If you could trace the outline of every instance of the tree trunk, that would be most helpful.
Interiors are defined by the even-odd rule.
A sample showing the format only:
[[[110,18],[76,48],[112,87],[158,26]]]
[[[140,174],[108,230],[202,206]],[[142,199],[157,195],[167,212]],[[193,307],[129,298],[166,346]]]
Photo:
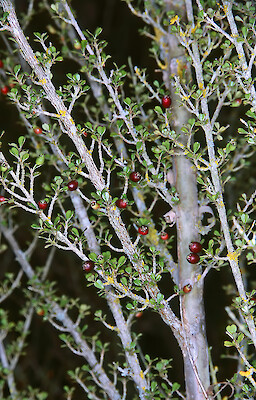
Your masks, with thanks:
[[[201,267],[197,264],[190,264],[187,260],[187,256],[190,252],[189,247],[190,242],[200,240],[199,233],[198,195],[197,191],[196,170],[189,159],[182,155],[183,151],[177,148],[178,155],[174,156],[173,172],[176,189],[180,199],[179,203],[175,209],[177,229],[177,241],[179,276],[179,288],[181,289],[189,283],[192,287],[192,291],[180,296],[180,311],[182,323],[186,339],[182,349],[184,364],[184,370],[187,400],[202,400],[208,398],[207,391],[210,384],[208,354],[208,348],[206,336],[205,319],[203,296],[203,280],[200,280],[201,272]],[[168,47],[168,51],[165,52],[166,56],[165,63],[166,68],[163,72],[163,77],[166,87],[170,90],[172,101],[172,112],[170,124],[177,134],[179,134],[178,141],[186,147],[188,136],[181,131],[182,126],[186,125],[190,116],[185,107],[181,106],[179,96],[175,93],[175,89],[171,84],[170,75],[181,76],[181,70],[185,65],[187,79],[191,79],[189,72],[189,67],[186,63],[185,54],[176,37],[172,34],[165,43]],[[174,9],[180,17],[185,17],[185,3],[183,0],[175,1],[166,0],[166,6],[169,9]]]

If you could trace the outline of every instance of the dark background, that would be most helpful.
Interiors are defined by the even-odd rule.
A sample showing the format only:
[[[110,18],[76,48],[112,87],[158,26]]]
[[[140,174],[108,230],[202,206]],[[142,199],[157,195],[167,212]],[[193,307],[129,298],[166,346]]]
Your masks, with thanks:
[[[112,55],[112,61],[119,65],[127,64],[128,55],[132,60],[134,65],[147,69],[151,80],[161,78],[155,70],[156,66],[154,60],[149,54],[150,40],[140,35],[138,31],[143,25],[136,17],[132,16],[126,4],[119,0],[73,0],[72,5],[76,12],[81,29],[93,31],[100,25],[103,29],[102,38],[109,43],[106,52]],[[26,351],[26,355],[22,356],[16,375],[19,389],[25,388],[29,385],[40,388],[49,392],[49,399],[63,400],[62,385],[71,383],[66,373],[67,369],[71,369],[83,364],[82,360],[75,356],[68,349],[60,349],[61,342],[55,330],[46,322],[42,322],[42,317],[35,315],[33,321]],[[223,288],[233,280],[226,269],[219,272],[212,270],[206,278],[205,293],[205,300],[208,342],[212,349],[213,364],[219,367],[219,381],[231,378],[235,371],[236,364],[233,359],[221,358],[221,354],[226,353],[223,343],[227,338],[225,334],[225,327],[227,323],[227,316],[223,306],[230,304],[231,299]],[[146,311],[141,318],[136,321],[135,331],[143,334],[139,342],[143,351],[153,357],[173,358],[173,368],[170,372],[170,379],[174,381],[183,382],[183,377],[181,355],[169,328],[164,325],[156,314]],[[57,282],[62,292],[80,298],[82,302],[92,305],[92,314],[102,306],[108,314],[103,298],[99,299],[94,288],[87,288],[83,277],[79,260],[66,252],[57,251],[53,266],[50,273],[49,278]],[[11,105],[6,96],[0,95],[0,129],[6,132],[2,140],[4,151],[8,148],[8,142],[15,141],[19,135],[25,134],[24,127],[20,124],[15,106]],[[110,342],[110,359],[114,357],[119,350],[116,338],[111,337],[106,329],[101,327],[101,323],[96,323],[88,316],[89,334],[93,334],[98,330],[102,331],[101,339]],[[44,32],[49,20],[48,13],[37,10],[33,20],[33,24],[29,26],[27,34],[32,37],[33,30]],[[6,250],[1,256],[0,276],[9,271],[17,271],[18,266],[10,250]],[[22,226],[17,232],[22,248],[32,238],[27,222],[28,216],[22,213],[17,217]],[[16,318],[23,298],[21,291],[17,290],[7,304],[10,309],[10,315]],[[41,241],[33,261],[35,265],[43,265],[49,252]],[[76,72],[74,63],[66,64],[59,66],[57,79],[63,81],[67,72]],[[232,114],[223,115],[223,120],[232,118],[232,125],[239,121],[239,113],[243,113],[243,110],[232,109]],[[255,175],[247,169],[241,176],[243,181],[247,179],[249,184],[255,181]],[[23,0],[16,1],[20,13],[26,11],[27,2]],[[233,206],[234,201],[230,189],[230,195],[226,199],[227,203]],[[5,58],[5,48],[0,34],[0,47]],[[78,390],[74,400],[81,398],[81,394]],[[233,186],[239,194],[241,188]],[[4,76],[1,74],[1,81],[4,85]],[[168,289],[166,281],[164,290]],[[253,275],[248,275],[251,280]],[[64,65],[66,70],[62,69]]]

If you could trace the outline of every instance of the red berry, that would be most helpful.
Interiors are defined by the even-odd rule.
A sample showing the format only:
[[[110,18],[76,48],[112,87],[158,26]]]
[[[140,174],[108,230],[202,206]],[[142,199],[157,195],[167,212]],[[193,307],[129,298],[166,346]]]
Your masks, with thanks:
[[[126,208],[128,204],[126,200],[124,199],[118,199],[116,202],[117,207],[123,209],[125,209]]]
[[[242,104],[242,99],[240,98],[238,98],[234,100],[234,105],[238,107],[239,106]]]
[[[194,253],[198,253],[202,251],[202,247],[201,243],[197,242],[191,242],[189,246],[190,251]]]
[[[42,134],[42,128],[38,127],[34,127],[34,129],[33,129],[35,134]]]
[[[164,97],[163,95],[162,101],[162,105],[164,108],[168,108],[170,107],[172,102],[170,96],[166,95]]]
[[[0,196],[0,203],[4,202],[5,200],[6,202],[6,198],[4,196]]]
[[[137,312],[135,315],[136,318],[141,318],[143,316],[143,312],[139,311],[141,312]]]
[[[149,230],[147,226],[142,225],[142,227],[141,225],[138,229],[138,232],[142,235],[147,235]]]
[[[93,261],[87,260],[87,262],[86,260],[82,266],[83,270],[87,273],[93,270],[95,265]]]
[[[192,285],[190,284],[188,284],[184,286],[182,290],[183,290],[184,293],[189,293],[192,289]]]
[[[199,262],[200,258],[198,254],[194,253],[190,253],[187,257],[187,261],[192,264],[195,264]]]
[[[168,240],[169,236],[167,232],[162,232],[160,237],[161,237],[162,240]]]
[[[130,173],[129,177],[131,181],[136,182],[140,181],[141,177],[141,174],[139,172],[135,171],[131,172],[133,173]]]
[[[68,187],[69,191],[73,191],[77,189],[78,186],[78,182],[75,180],[73,180],[68,183]]]
[[[6,94],[10,91],[9,90],[8,86],[5,86],[1,88],[1,93],[4,95],[8,95]]]
[[[45,200],[42,200],[38,202],[38,205],[39,209],[44,210],[47,208],[48,204]]]
[[[43,316],[44,316],[45,313],[43,309],[38,309],[37,312],[38,315]]]
[[[2,60],[0,60],[0,68],[3,68],[4,65]]]
[[[88,132],[84,131],[82,131],[83,134],[86,138],[88,136]]]

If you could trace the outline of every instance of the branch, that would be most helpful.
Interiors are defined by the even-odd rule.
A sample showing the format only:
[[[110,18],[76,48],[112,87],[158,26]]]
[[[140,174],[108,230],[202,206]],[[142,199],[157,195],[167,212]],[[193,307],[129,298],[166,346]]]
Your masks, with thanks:
[[[68,332],[73,338],[81,354],[80,355],[86,360],[97,377],[101,387],[108,395],[112,400],[120,400],[120,396],[113,384],[108,377],[96,358],[94,353],[89,346],[84,338],[83,339],[78,328],[74,326],[74,323],[60,306],[54,301],[48,298],[48,295],[44,291],[43,286],[39,279],[36,277],[36,281],[37,286],[41,287],[40,292],[46,303],[50,304],[49,311],[50,317],[58,319],[58,316],[61,316],[61,323],[66,332]],[[13,251],[22,269],[30,281],[35,275],[34,271],[26,259],[24,252],[21,251],[15,238],[10,230],[1,223],[0,229]]]
[[[211,176],[215,191],[218,196],[216,201],[216,205],[220,220],[227,248],[229,262],[236,284],[240,296],[246,303],[248,300],[245,290],[241,273],[238,262],[238,256],[234,248],[231,237],[223,195],[222,187],[218,169],[218,164],[215,153],[215,150],[212,125],[210,123],[210,117],[207,99],[202,96],[200,101],[202,112],[205,116],[206,123],[202,125],[205,134],[207,145],[210,167]],[[195,61],[194,65],[197,83],[199,88],[204,88],[204,84],[203,71],[197,42],[193,40],[192,49]],[[250,331],[255,348],[256,348],[256,330],[254,322],[251,316],[244,315],[244,317]],[[189,11],[187,15],[189,22],[194,23],[194,19]],[[186,2],[189,6],[189,10],[191,9],[190,4],[192,4],[191,0],[186,0]],[[230,11],[231,2],[228,6]],[[231,23],[233,19],[230,17]]]

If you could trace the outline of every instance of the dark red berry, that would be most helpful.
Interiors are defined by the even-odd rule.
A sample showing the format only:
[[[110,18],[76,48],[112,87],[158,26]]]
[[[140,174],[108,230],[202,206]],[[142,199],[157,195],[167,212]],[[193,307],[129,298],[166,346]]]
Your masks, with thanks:
[[[163,95],[162,101],[162,105],[164,108],[168,108],[170,107],[172,102],[170,96],[166,95],[164,97]]]
[[[0,68],[3,68],[4,65],[2,60],[0,60]]]
[[[126,208],[128,204],[126,200],[124,199],[118,199],[116,202],[117,207],[123,209],[125,209]]]
[[[45,200],[42,200],[38,202],[38,206],[40,210],[45,210],[47,208],[48,204]]]
[[[35,134],[42,134],[42,128],[38,127],[34,127],[34,129],[33,129]]]
[[[149,230],[148,227],[143,225],[144,226],[140,226],[138,229],[138,232],[142,235],[147,235]]]
[[[197,242],[191,242],[189,246],[190,251],[194,253],[198,253],[202,251],[202,247],[201,243]]]
[[[73,191],[77,189],[78,186],[78,182],[75,180],[73,180],[68,183],[68,187],[69,191]]]
[[[141,174],[139,172],[135,171],[132,172],[132,174],[131,172],[129,177],[131,181],[135,182],[139,182],[141,178]]]
[[[1,93],[4,95],[8,95],[6,94],[10,91],[9,90],[8,86],[5,86],[1,88]]]
[[[82,266],[83,270],[87,273],[93,270],[95,266],[94,262],[89,260],[87,260],[87,262],[86,260]]]
[[[199,262],[200,258],[198,254],[196,253],[190,253],[187,257],[187,261],[192,264],[195,264]]]
[[[161,237],[162,240],[168,240],[169,236],[167,232],[162,232],[160,237]]]
[[[184,293],[189,293],[192,289],[192,285],[190,284],[188,284],[184,286],[182,290],[183,290]]]
[[[0,203],[4,202],[5,200],[6,202],[6,198],[4,196],[0,196]]]

